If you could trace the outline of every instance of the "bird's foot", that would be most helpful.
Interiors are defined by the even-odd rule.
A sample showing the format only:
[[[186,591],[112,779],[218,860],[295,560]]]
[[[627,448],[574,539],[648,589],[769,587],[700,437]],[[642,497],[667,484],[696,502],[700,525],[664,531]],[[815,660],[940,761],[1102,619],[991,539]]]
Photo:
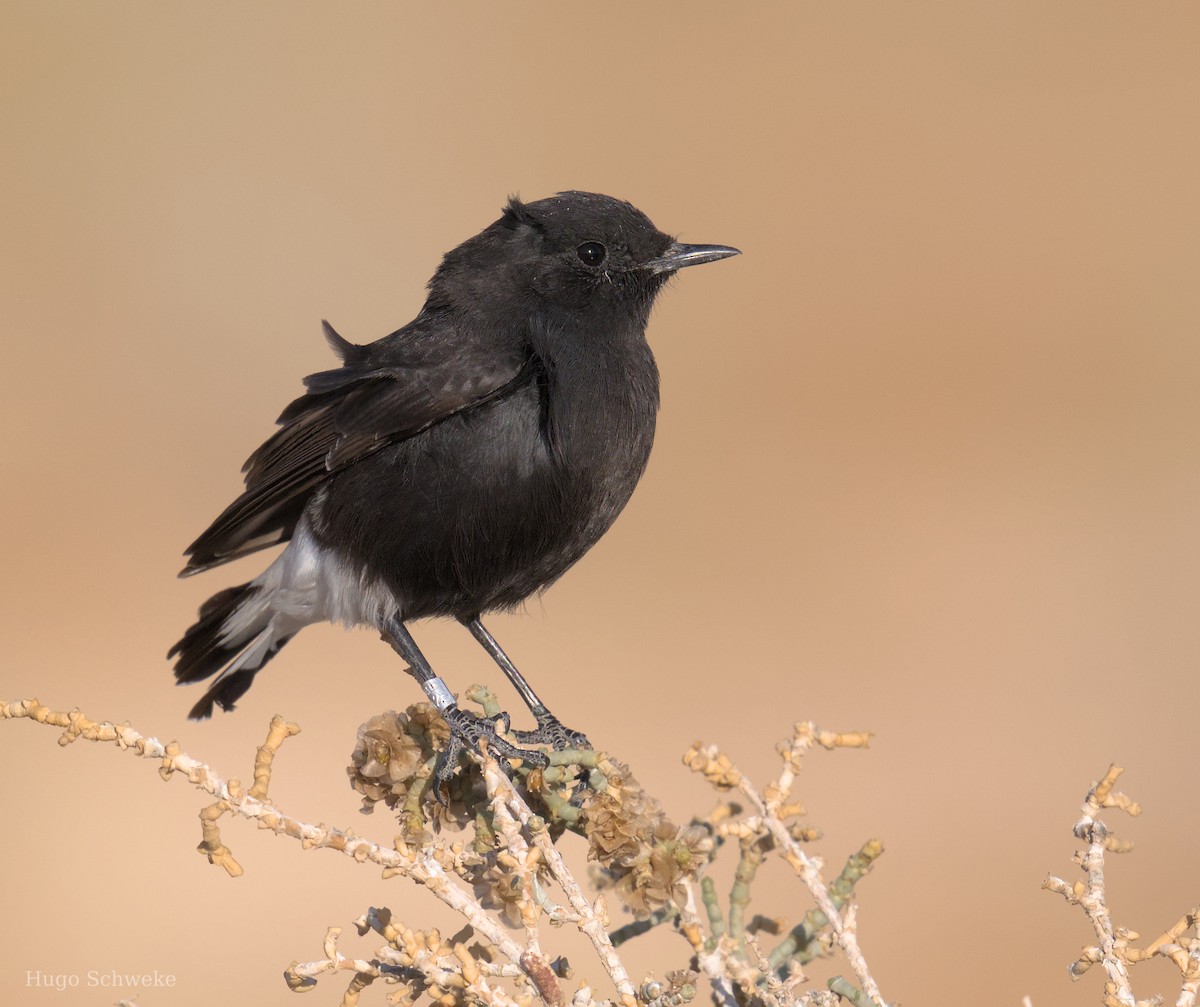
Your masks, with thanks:
[[[534,767],[546,767],[550,761],[544,752],[518,747],[497,731],[498,726],[503,723],[505,734],[509,733],[509,714],[502,712],[492,717],[483,717],[452,706],[440,712],[451,732],[448,746],[439,756],[435,766],[434,785],[438,800],[444,804],[443,791],[458,768],[461,754],[469,750],[480,751],[482,742],[486,740],[489,750],[503,760],[516,758]],[[501,766],[508,767],[502,760]]]
[[[522,744],[533,744],[548,745],[558,752],[568,748],[589,750],[595,748],[583,733],[567,728],[549,710],[536,715],[538,728],[528,731],[517,730],[512,732],[514,738]]]

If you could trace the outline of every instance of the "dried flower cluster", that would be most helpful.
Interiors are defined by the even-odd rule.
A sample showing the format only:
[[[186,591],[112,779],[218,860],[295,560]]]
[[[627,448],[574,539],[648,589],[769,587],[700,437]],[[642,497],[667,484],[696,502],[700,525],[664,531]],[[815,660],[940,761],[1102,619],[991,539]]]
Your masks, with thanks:
[[[376,802],[382,801],[390,808],[394,808],[405,799],[414,784],[429,780],[431,766],[427,765],[432,756],[444,749],[449,739],[449,729],[430,703],[420,703],[401,714],[391,711],[374,717],[359,728],[356,747],[352,755],[352,764],[348,769],[352,787],[363,795],[364,810],[371,810]]]
[[[583,832],[589,842],[589,856],[603,868],[596,876],[601,886],[612,885],[623,901],[638,917],[645,918],[655,911],[670,907],[677,912],[687,904],[688,893],[685,881],[694,878],[710,860],[715,846],[711,830],[698,823],[680,828],[668,819],[658,801],[649,796],[623,764],[610,761],[607,786],[589,794],[583,802]]]
[[[589,857],[600,865],[597,880],[600,887],[614,890],[628,908],[642,918],[673,903],[678,910],[686,901],[685,879],[693,879],[710,858],[714,847],[711,829],[696,824],[681,828],[670,821],[658,801],[645,792],[627,766],[593,750],[550,753],[555,764],[545,770],[530,770],[519,763],[512,767],[512,780],[521,797],[543,817],[556,837],[564,831],[576,832],[589,842]],[[362,795],[365,812],[381,802],[397,813],[407,836],[419,836],[429,826],[474,829],[472,848],[480,856],[461,860],[465,876],[486,908],[500,911],[514,926],[520,922],[520,885],[505,863],[490,855],[495,844],[495,827],[486,805],[488,797],[478,765],[464,755],[441,805],[431,788],[435,763],[449,743],[449,728],[429,703],[417,703],[401,713],[390,711],[372,718],[360,727],[348,772],[352,787]],[[478,685],[468,692],[489,717],[499,711],[494,695]]]
[[[422,886],[463,917],[467,925],[453,937],[402,924],[386,908],[372,908],[356,921],[357,934],[382,939],[366,956],[347,956],[340,946],[341,928],[327,929],[321,958],[289,966],[286,981],[297,992],[314,988],[319,978],[339,972],[350,977],[340,1002],[349,1007],[375,982],[389,987],[388,1002],[408,1006],[419,999],[445,1007],[528,1007],[536,1002],[561,1007],[679,1007],[695,998],[703,976],[718,1007],[797,1007],[846,1001],[886,1007],[857,944],[854,886],[883,849],[875,840],[851,856],[833,884],[824,883],[821,860],[801,848],[820,833],[796,820],[802,810],[790,794],[805,751],[812,747],[862,747],[866,735],[826,733],[802,722],[780,750],[784,768],[760,794],[716,748],[695,745],[684,761],[722,789],[738,788],[747,809],[728,801],[683,827],[672,823],[624,765],[596,750],[549,752],[550,765],[543,769],[500,763],[487,751],[464,756],[443,803],[433,791],[433,769],[450,736],[443,721],[427,703],[373,717],[359,729],[348,775],[368,811],[381,803],[399,818],[400,831],[388,846],[344,830],[298,821],[272,805],[267,794],[277,750],[300,729],[276,717],[256,757],[252,787],[222,778],[172,744],[164,745],[125,726],[48,709],[33,699],[0,705],[0,719],[23,717],[64,728],[60,744],[82,739],[109,742],[158,763],[164,780],[180,774],[215,800],[202,811],[202,853],[236,877],[241,871],[217,829],[221,817],[241,817],[300,841],[305,849],[330,849],[383,868],[383,878],[404,877]],[[749,915],[757,865],[774,854],[793,866],[813,902],[792,925]],[[635,985],[620,959],[619,945],[656,927],[667,928],[681,939],[679,957],[660,973]],[[586,937],[612,988],[606,993],[581,984],[568,994],[571,965],[543,947],[561,925],[575,928]],[[596,868],[590,896],[567,868],[555,843],[582,836]],[[818,954],[842,954],[852,978],[835,977],[825,990],[807,990],[802,966]],[[738,849],[736,878],[724,906],[707,871],[722,849]],[[618,895],[635,920],[612,930],[605,893]],[[494,697],[478,687],[467,694],[491,717],[498,712]]]
[[[1200,991],[1200,906],[1194,908],[1142,949],[1132,945],[1141,937],[1137,932],[1114,924],[1107,901],[1104,877],[1105,853],[1128,853],[1134,848],[1132,842],[1119,839],[1099,816],[1103,809],[1116,809],[1135,817],[1143,809],[1125,794],[1113,789],[1124,768],[1112,764],[1103,778],[1090,787],[1072,834],[1088,846],[1076,852],[1074,860],[1086,877],[1071,884],[1058,877],[1048,876],[1042,886],[1063,896],[1069,904],[1080,906],[1092,925],[1098,943],[1084,948],[1077,960],[1068,967],[1072,979],[1080,979],[1093,965],[1100,964],[1106,974],[1103,1004],[1107,1007],[1148,1007],[1165,1002],[1161,996],[1138,1000],[1132,991],[1129,970],[1132,965],[1157,957],[1169,960],[1178,968],[1182,981],[1176,1007],[1195,1007]]]

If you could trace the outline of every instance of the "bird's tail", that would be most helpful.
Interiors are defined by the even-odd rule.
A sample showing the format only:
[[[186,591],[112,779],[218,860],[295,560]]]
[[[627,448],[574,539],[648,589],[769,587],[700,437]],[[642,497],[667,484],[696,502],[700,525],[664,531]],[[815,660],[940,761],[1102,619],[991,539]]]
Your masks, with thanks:
[[[217,674],[216,679],[188,714],[191,719],[206,719],[212,715],[214,704],[226,711],[232,710],[236,702],[250,687],[256,674],[289,639],[290,635],[279,635],[273,624],[274,611],[270,603],[270,592],[252,582],[218,592],[202,605],[198,619],[168,653],[168,659],[176,657],[175,676],[179,684],[198,682]]]

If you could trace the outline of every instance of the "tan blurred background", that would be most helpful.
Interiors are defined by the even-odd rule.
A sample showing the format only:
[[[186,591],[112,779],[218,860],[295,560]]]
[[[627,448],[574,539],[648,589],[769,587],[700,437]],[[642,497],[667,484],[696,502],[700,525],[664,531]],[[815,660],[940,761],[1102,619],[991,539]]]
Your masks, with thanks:
[[[314,627],[290,646],[233,714],[202,725],[183,719],[199,690],[176,690],[164,655],[208,595],[262,562],[180,583],[181,550],[240,489],[238,467],[309,372],[332,365],[318,320],[366,342],[411,319],[441,253],[494,219],[507,194],[591,188],[631,199],[667,231],[742,247],[742,258],[684,274],[657,306],[650,332],[665,384],[659,437],[648,475],[615,529],[558,587],[492,628],[562,717],[621,755],[678,818],[710,807],[711,794],[678,763],[692,740],[717,741],[760,780],[775,772],[772,744],[799,718],[878,733],[871,750],[812,757],[801,788],[831,864],[876,834],[888,851],[859,891],[861,939],[886,994],[907,1004],[1098,1004],[1101,975],[1070,985],[1065,968],[1091,934],[1081,914],[1038,887],[1048,870],[1073,879],[1071,827],[1087,785],[1116,759],[1145,816],[1120,828],[1139,848],[1109,870],[1117,920],[1150,937],[1200,900],[1195,749],[1200,587],[1200,7],[1176,3],[454,5],[6,2],[0,23],[4,478],[0,693],[125,720],[243,778],[273,712],[305,726],[282,753],[273,793],[292,813],[390,837],[387,818],[361,819],[342,770],[362,719],[420,696],[392,653],[369,634]],[[225,833],[248,873],[234,882],[196,856],[198,794],[109,749],[55,747],[53,731],[20,721],[1,725],[0,1003],[111,1004],[109,991],[29,989],[26,972],[161,971],[178,985],[138,997],[139,1006],[293,1002],[279,975],[292,959],[318,958],[324,929],[385,903],[413,925],[435,919],[430,897],[345,861],[231,823]],[[464,631],[427,623],[416,635],[453,685],[500,678]],[[634,969],[679,967],[683,947],[667,934],[629,946]],[[798,885],[765,871],[758,909],[798,917]],[[1170,969],[1145,966],[1139,995],[1178,988]],[[310,996],[336,1004],[337,980]]]

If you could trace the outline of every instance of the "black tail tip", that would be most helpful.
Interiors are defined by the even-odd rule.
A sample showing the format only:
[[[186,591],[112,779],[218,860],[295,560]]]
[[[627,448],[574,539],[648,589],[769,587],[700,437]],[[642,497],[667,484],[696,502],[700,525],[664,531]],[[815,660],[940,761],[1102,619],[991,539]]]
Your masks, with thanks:
[[[214,706],[218,707],[224,712],[232,712],[235,708],[235,702],[222,696],[223,689],[218,685],[210,689],[191,709],[188,714],[188,720],[202,721],[211,719],[214,714]],[[180,685],[188,684],[180,681]]]
[[[199,702],[192,707],[188,714],[188,720],[201,721],[212,719],[213,711],[213,702],[210,698]]]
[[[253,669],[239,669],[231,673],[227,672],[220,676],[193,707],[189,713],[189,720],[207,720],[213,715],[215,705],[225,712],[233,712],[236,704],[251,686],[260,667]]]

